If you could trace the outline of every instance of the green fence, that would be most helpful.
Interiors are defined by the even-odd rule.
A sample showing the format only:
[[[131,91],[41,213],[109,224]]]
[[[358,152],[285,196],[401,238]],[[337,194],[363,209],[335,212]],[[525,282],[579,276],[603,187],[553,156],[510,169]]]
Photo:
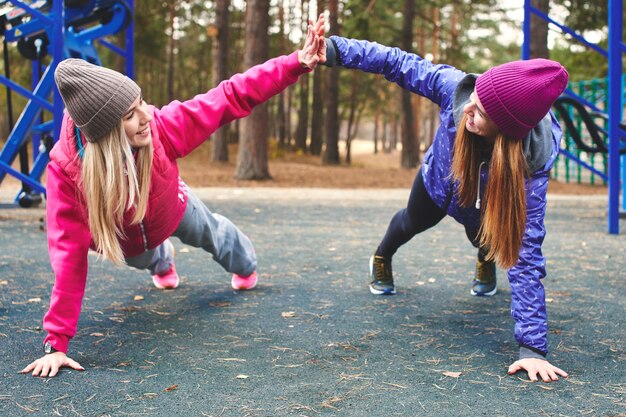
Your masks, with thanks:
[[[568,183],[572,182],[590,184],[599,184],[606,185],[606,181],[591,172],[572,160],[560,154],[552,171],[552,175],[554,179]],[[607,90],[608,82],[607,78],[591,79],[568,84],[569,89],[576,93],[602,110],[608,109],[608,95]],[[569,132],[564,132],[561,147],[566,150],[575,155],[580,159],[602,172],[608,175],[608,155],[599,153],[592,154],[579,150],[573,141]],[[591,141],[580,117],[574,110],[570,108],[570,115],[583,139],[587,144]],[[608,130],[608,125],[606,121],[600,121],[597,123],[604,123],[604,128]],[[626,79],[626,74],[621,82],[623,86]]]

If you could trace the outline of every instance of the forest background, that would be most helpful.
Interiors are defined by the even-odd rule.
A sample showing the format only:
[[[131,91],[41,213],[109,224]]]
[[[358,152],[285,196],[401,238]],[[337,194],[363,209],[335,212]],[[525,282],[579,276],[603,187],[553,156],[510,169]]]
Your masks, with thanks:
[[[183,100],[216,86],[220,81],[272,57],[292,52],[302,44],[308,18],[315,18],[321,11],[327,15],[327,34],[370,40],[417,53],[436,63],[447,63],[468,72],[480,73],[494,65],[519,58],[522,39],[522,2],[507,0],[404,0],[400,2],[385,0],[250,0],[246,2],[225,0],[142,0],[135,2],[135,77],[149,103],[160,106],[175,99]],[[352,179],[343,186],[408,187],[438,125],[438,108],[427,100],[403,90],[378,75],[320,66],[316,71],[254,111],[252,115],[222,128],[190,159],[181,163],[181,171],[191,186],[231,185],[238,180],[282,180],[282,185],[305,184],[324,187],[347,175]],[[559,60],[570,72],[570,81],[606,77],[608,64],[602,56],[583,47],[542,20],[532,18],[531,56]],[[535,7],[603,46],[607,46],[607,2],[590,2],[582,0],[531,0]],[[30,85],[31,63],[9,44],[12,79],[24,86]],[[0,89],[0,143],[9,133],[5,89]],[[124,61],[103,47],[100,51],[103,65],[123,71]],[[355,138],[369,144],[367,159],[354,162],[353,149]],[[270,161],[285,161],[289,168],[278,177],[270,172]],[[15,120],[25,103],[13,93]],[[310,170],[316,166],[351,167],[342,171]],[[365,172],[365,164],[379,165],[390,171]],[[111,42],[123,45],[123,35],[119,34]]]

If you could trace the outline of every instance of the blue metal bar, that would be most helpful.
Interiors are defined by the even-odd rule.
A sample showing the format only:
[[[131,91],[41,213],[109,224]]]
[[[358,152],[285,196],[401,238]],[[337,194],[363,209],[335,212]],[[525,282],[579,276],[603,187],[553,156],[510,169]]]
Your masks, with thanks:
[[[599,176],[604,180],[608,180],[608,176],[594,167],[590,165],[573,154],[566,149],[560,148],[559,153],[574,161],[581,166],[587,169],[593,173]]]
[[[33,179],[29,176],[25,175],[18,171],[14,169],[9,165],[2,161],[0,161],[0,169],[10,174],[22,182],[28,185],[35,191],[45,193],[45,188],[41,184]]]
[[[524,60],[530,59],[530,41],[531,37],[530,33],[531,25],[531,16],[530,14],[531,0],[525,0],[524,5],[524,12],[523,29],[524,41],[522,47],[522,54],[521,58]]]
[[[53,110],[53,105],[44,98],[36,94],[16,83],[8,79],[3,76],[0,76],[0,83],[10,88],[19,94],[23,96],[29,100],[36,102],[39,106],[51,111]]]
[[[6,31],[4,35],[6,40],[10,42],[14,42],[19,40],[31,34],[37,33],[42,31],[46,29],[46,24],[39,20],[35,19],[19,25]]]
[[[12,162],[23,144],[28,138],[28,131],[42,111],[41,107],[34,100],[30,100],[27,104],[10,134],[0,155],[0,160],[8,164]],[[44,97],[49,94],[53,83],[53,74],[48,67],[37,86],[34,94],[39,97]],[[5,175],[4,171],[0,167],[0,183]]]
[[[49,159],[49,154],[47,148],[44,152],[40,152],[36,160],[34,161],[32,169],[30,173],[30,177],[35,179],[39,179],[42,175],[47,166]],[[45,194],[45,189],[43,191]]]
[[[127,3],[132,13],[131,20],[128,25],[126,30],[125,37],[125,46],[126,52],[125,56],[126,60],[125,62],[126,66],[126,74],[129,78],[134,79],[135,72],[134,71],[134,26],[135,28],[134,19],[134,0],[127,0]]]
[[[40,80],[41,76],[41,70],[40,59],[32,60],[31,71],[31,81],[32,89],[35,90]],[[33,162],[37,158],[39,151],[40,137],[39,132],[36,132],[31,129],[32,135],[32,152]]]
[[[528,7],[531,12],[537,15],[550,23],[554,24],[558,27],[564,32],[569,34],[577,40],[582,43],[586,46],[592,49],[606,57],[608,57],[608,52],[603,48],[586,40],[586,39],[569,28],[559,23],[552,19],[548,16],[540,11],[529,4]],[[529,3],[529,1],[526,2]]]
[[[39,134],[51,131],[54,127],[54,123],[52,119],[48,121],[43,123],[32,127],[31,131],[35,133],[39,133]]]
[[[587,100],[572,90],[568,88],[563,93],[575,99],[591,109],[596,112],[605,113],[605,111],[599,108],[593,103]]]
[[[116,45],[113,44],[109,42],[104,39],[99,39],[98,42],[99,43],[116,53],[122,56],[126,55],[125,51]]]
[[[622,118],[622,60],[621,45],[623,18],[622,14],[623,10],[622,0],[609,0],[609,38],[608,42],[609,48],[609,63],[608,67],[609,89],[609,101],[608,105],[609,121],[609,185],[608,230],[609,234],[619,234],[619,229],[620,159],[619,155],[620,129],[619,125]]]
[[[91,43],[93,39],[99,38],[119,31],[125,23],[126,11],[121,5],[117,4],[113,6],[113,16],[110,22],[81,30],[82,31],[76,33],[75,38],[78,42],[86,44]]]
[[[55,1],[53,4],[54,21],[52,30],[53,36],[51,40],[53,47],[52,61],[49,66],[54,71],[59,63],[64,59],[64,23],[64,1]],[[63,112],[64,104],[55,83],[53,87],[53,103],[54,107],[53,116],[54,123],[53,136],[53,140],[56,144],[60,136],[61,126],[63,118]]]

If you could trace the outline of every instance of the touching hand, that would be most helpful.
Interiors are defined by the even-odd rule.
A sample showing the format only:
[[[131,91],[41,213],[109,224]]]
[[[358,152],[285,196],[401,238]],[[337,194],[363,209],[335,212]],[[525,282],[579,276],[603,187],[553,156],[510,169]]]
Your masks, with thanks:
[[[84,369],[80,364],[68,357],[62,352],[54,352],[46,355],[34,361],[21,371],[22,374],[28,373],[32,371],[32,376],[50,377],[54,377],[62,367],[68,367],[82,372]]]
[[[325,19],[323,13],[314,24],[310,19],[307,30],[307,34],[303,48],[297,52],[300,64],[305,68],[314,69],[319,62],[325,62],[326,58],[326,46],[324,37],[325,29]]]
[[[558,381],[558,374],[564,377],[568,377],[567,373],[559,368],[552,365],[546,360],[534,358],[525,358],[527,359],[522,359],[515,362],[510,366],[508,372],[510,376],[521,370],[525,370],[528,374],[530,380],[534,382],[538,381],[537,374],[539,374],[544,382]]]

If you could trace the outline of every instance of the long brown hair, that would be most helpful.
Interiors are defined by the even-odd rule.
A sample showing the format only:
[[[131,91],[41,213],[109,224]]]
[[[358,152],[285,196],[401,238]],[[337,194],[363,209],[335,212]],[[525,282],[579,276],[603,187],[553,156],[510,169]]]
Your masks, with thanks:
[[[144,219],[147,210],[153,155],[153,143],[139,149],[136,163],[121,121],[108,135],[93,143],[88,143],[85,149],[81,172],[82,186],[87,207],[91,236],[98,251],[105,257],[118,264],[124,263],[124,256],[118,239],[125,237],[123,226],[124,214],[131,209],[135,210],[131,223],[136,225]]]
[[[479,245],[486,251],[486,260],[495,260],[499,266],[507,269],[513,267],[518,260],[526,224],[526,203],[525,180],[530,173],[524,154],[522,141],[508,138],[500,133],[495,139],[489,166],[488,180],[481,208],[481,223],[478,235]],[[479,190],[478,183],[480,175],[479,171],[483,153],[483,140],[465,129],[467,115],[463,115],[455,139],[451,169],[451,180],[458,181],[457,196],[460,206],[471,207],[477,199]]]

